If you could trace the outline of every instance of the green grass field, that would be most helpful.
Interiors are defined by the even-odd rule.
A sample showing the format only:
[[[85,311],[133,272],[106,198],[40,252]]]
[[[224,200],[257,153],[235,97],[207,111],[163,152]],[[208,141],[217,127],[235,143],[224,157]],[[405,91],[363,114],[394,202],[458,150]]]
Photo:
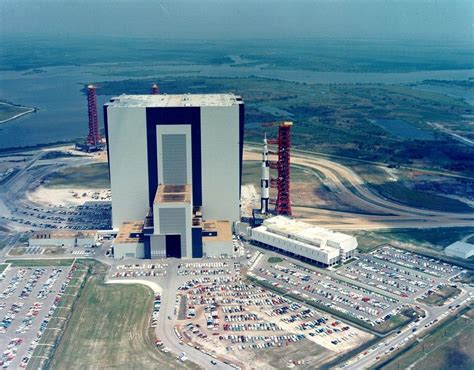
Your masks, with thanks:
[[[107,163],[96,163],[94,164],[68,168],[57,172],[50,175],[45,179],[44,186],[51,188],[90,188],[105,189],[110,188],[108,165]]]
[[[378,165],[339,158],[333,160],[350,168],[364,180],[371,190],[383,196],[396,202],[409,205],[418,208],[442,211],[455,212],[461,212],[474,213],[474,208],[459,200],[450,198],[442,195],[463,194],[472,182],[466,180],[460,181],[441,177],[433,174],[429,175],[421,175],[415,171],[404,169],[390,169],[384,168]],[[422,191],[413,189],[417,185],[421,184],[427,189]],[[394,181],[393,174],[395,174],[397,181]]]
[[[392,229],[373,231],[361,231],[354,234],[358,237],[359,247],[362,251],[370,251],[379,245],[395,241],[403,243],[412,243],[425,248],[429,249],[433,251],[442,253],[447,246],[473,233],[474,233],[474,228],[462,227],[460,228],[442,228],[420,229]]]
[[[413,207],[417,208],[441,211],[474,213],[474,208],[458,200],[425,192],[408,189],[401,182],[397,181],[395,182],[387,182],[381,185],[372,185],[372,188],[385,197],[394,201],[409,205]]]
[[[409,366],[415,370],[421,369],[440,370],[469,370],[474,368],[474,333],[474,309],[472,305],[469,309],[463,310],[463,314],[451,319],[442,324],[432,332],[423,338],[423,340],[379,367],[376,369],[391,370],[407,369]]]
[[[269,263],[279,263],[283,261],[283,259],[279,257],[269,257],[268,260]]]
[[[0,274],[4,272],[8,265],[6,264],[0,264]]]
[[[11,263],[13,267],[27,267],[48,266],[71,266],[74,260],[72,259],[25,259],[17,260],[11,259],[13,260],[7,260],[6,263]]]
[[[170,369],[179,367],[186,368],[198,368],[189,363],[179,366],[172,354],[165,354],[154,348],[154,334],[148,327],[151,314],[153,295],[149,289],[140,285],[104,285],[105,265],[97,264],[82,291],[62,338],[58,345],[50,366],[50,369]]]

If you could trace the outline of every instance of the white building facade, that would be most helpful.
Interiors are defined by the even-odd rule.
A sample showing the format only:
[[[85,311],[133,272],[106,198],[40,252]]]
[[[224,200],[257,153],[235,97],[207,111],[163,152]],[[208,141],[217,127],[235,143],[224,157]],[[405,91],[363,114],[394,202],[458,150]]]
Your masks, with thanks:
[[[231,225],[240,219],[240,189],[242,169],[244,106],[240,97],[230,94],[188,95],[124,95],[114,98],[104,106],[104,112],[108,151],[112,197],[112,223],[114,229],[120,229],[124,222],[153,218],[153,228],[146,228],[145,235],[153,235],[145,238],[145,258],[162,256],[185,257],[201,257],[203,252],[202,224],[207,220],[229,221]],[[173,192],[180,187],[184,191]]]
[[[262,225],[251,230],[251,241],[257,245],[299,257],[324,266],[332,266],[339,263],[342,263],[355,256],[357,245],[357,241],[355,237],[342,233],[336,232],[282,216],[277,216],[265,220]]]
[[[35,231],[29,239],[28,244],[30,246],[53,246],[76,247],[74,246],[83,247],[91,247],[95,246],[98,240],[98,235],[97,231],[88,230],[86,231],[79,231],[53,230],[46,230],[42,231]]]

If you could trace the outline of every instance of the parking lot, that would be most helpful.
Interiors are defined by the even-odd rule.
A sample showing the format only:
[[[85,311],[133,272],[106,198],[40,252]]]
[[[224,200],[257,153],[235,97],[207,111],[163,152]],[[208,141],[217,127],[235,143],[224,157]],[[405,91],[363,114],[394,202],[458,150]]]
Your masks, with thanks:
[[[164,319],[174,333],[176,344],[180,350],[190,346],[212,357],[240,366],[246,363],[258,363],[259,356],[273,356],[272,351],[287,353],[311,367],[316,367],[339,354],[356,348],[374,336],[369,332],[361,330],[350,323],[352,318],[360,324],[368,324],[380,331],[388,331],[422,314],[413,307],[421,303],[416,300],[434,287],[448,283],[450,278],[462,271],[457,267],[388,247],[383,247],[370,254],[361,254],[353,261],[333,269],[320,269],[274,253],[251,248],[240,257],[191,261],[175,260],[122,262],[113,266],[109,276],[116,280],[134,278],[155,283],[164,289],[155,296],[154,308],[150,321],[150,327],[159,328],[161,296],[165,297],[164,310],[168,311]],[[166,346],[170,338],[162,338],[157,330],[156,346]]]
[[[252,271],[257,277],[262,278],[277,288],[287,290],[294,294],[310,300],[316,304],[326,307],[374,325],[380,322],[384,316],[396,313],[401,303],[395,298],[370,289],[361,285],[357,285],[350,280],[340,279],[334,276],[308,269],[289,261],[284,261],[274,264],[268,263],[265,259],[261,259],[259,265]]]
[[[379,259],[393,263],[400,266],[408,268],[412,270],[417,271],[439,278],[443,278],[447,279],[453,277],[463,271],[460,267],[443,262],[407,251],[394,248],[390,246],[383,246],[371,252],[371,255]]]
[[[100,201],[96,202],[86,202],[80,206],[59,206],[55,205],[41,206],[23,202],[18,204],[18,208],[14,209],[11,217],[0,216],[0,218],[8,219],[17,223],[30,226],[34,228],[63,229],[81,230],[104,229],[111,229],[111,207],[110,202],[105,202]]]
[[[53,313],[62,290],[66,289],[66,281],[71,267],[9,267],[5,272],[0,284],[0,348],[5,349],[0,359],[0,364],[5,368],[13,368],[26,367],[46,328]]]
[[[277,263],[270,263],[267,255],[261,255],[249,274],[273,286],[313,302],[319,306],[323,306],[374,326],[381,324],[388,320],[401,311],[406,303],[415,303],[416,298],[421,296],[438,284],[445,283],[452,277],[460,273],[462,269],[451,265],[388,246],[384,246],[367,255],[361,255],[356,260],[332,270],[315,269],[306,267],[301,264],[286,258]]]
[[[125,264],[116,265],[112,270],[110,276],[114,278],[129,278],[144,277],[167,276],[167,271],[168,263],[164,262],[158,262],[156,263],[147,263]]]
[[[233,263],[229,261],[216,261],[214,262],[196,262],[182,263],[178,265],[178,270],[177,272],[178,276],[189,276],[212,275],[223,275],[240,272],[240,263],[238,262]]]
[[[393,263],[378,259],[370,255],[364,255],[358,260],[348,265],[342,267],[337,270],[338,274],[348,278],[382,290],[404,298],[417,296],[435,282],[432,276],[425,273],[409,269]]]
[[[236,363],[257,350],[288,346],[299,341],[309,341],[327,349],[323,357],[327,357],[354,348],[370,338],[370,335],[335,319],[328,314],[295,302],[242,279],[239,272],[241,267],[239,263],[224,265],[220,264],[213,266],[193,266],[204,272],[200,277],[196,276],[181,285],[178,289],[178,298],[176,308],[178,314],[177,335],[181,340],[207,353],[223,357]],[[229,270],[229,274],[215,276],[213,272],[220,269]],[[182,276],[179,269],[177,275]]]
[[[15,258],[22,257],[20,258],[27,257],[59,256],[84,257],[93,257],[101,254],[103,250],[107,248],[111,243],[107,241],[102,244],[103,248],[99,247],[81,246],[60,246],[56,245],[46,246],[34,246],[14,245],[8,252],[8,256]]]

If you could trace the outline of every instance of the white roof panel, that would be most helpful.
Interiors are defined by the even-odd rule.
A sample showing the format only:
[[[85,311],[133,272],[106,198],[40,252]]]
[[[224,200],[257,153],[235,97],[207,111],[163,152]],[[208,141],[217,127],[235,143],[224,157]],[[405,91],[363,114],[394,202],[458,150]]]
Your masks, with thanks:
[[[228,106],[243,104],[241,97],[230,93],[226,94],[188,94],[170,95],[166,94],[148,95],[122,95],[111,98],[110,102],[105,104],[109,107],[192,107]]]
[[[264,221],[263,224],[269,231],[289,238],[299,240],[303,242],[317,246],[321,248],[326,247],[336,247],[351,250],[353,245],[357,245],[355,238],[356,237],[309,224],[282,216],[275,216]]]
[[[446,250],[456,252],[467,254],[473,251],[474,251],[474,244],[470,244],[465,242],[459,241],[456,242],[450,245],[446,248]]]

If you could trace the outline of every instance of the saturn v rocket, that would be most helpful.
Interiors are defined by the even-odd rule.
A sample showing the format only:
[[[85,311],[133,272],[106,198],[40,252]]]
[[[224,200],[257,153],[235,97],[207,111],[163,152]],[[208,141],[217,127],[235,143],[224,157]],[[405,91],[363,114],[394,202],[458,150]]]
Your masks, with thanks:
[[[269,198],[270,176],[270,170],[268,156],[269,155],[268,150],[268,144],[267,140],[266,133],[263,141],[262,160],[261,170],[262,168],[261,177],[261,205],[260,214],[267,214],[269,210]]]

